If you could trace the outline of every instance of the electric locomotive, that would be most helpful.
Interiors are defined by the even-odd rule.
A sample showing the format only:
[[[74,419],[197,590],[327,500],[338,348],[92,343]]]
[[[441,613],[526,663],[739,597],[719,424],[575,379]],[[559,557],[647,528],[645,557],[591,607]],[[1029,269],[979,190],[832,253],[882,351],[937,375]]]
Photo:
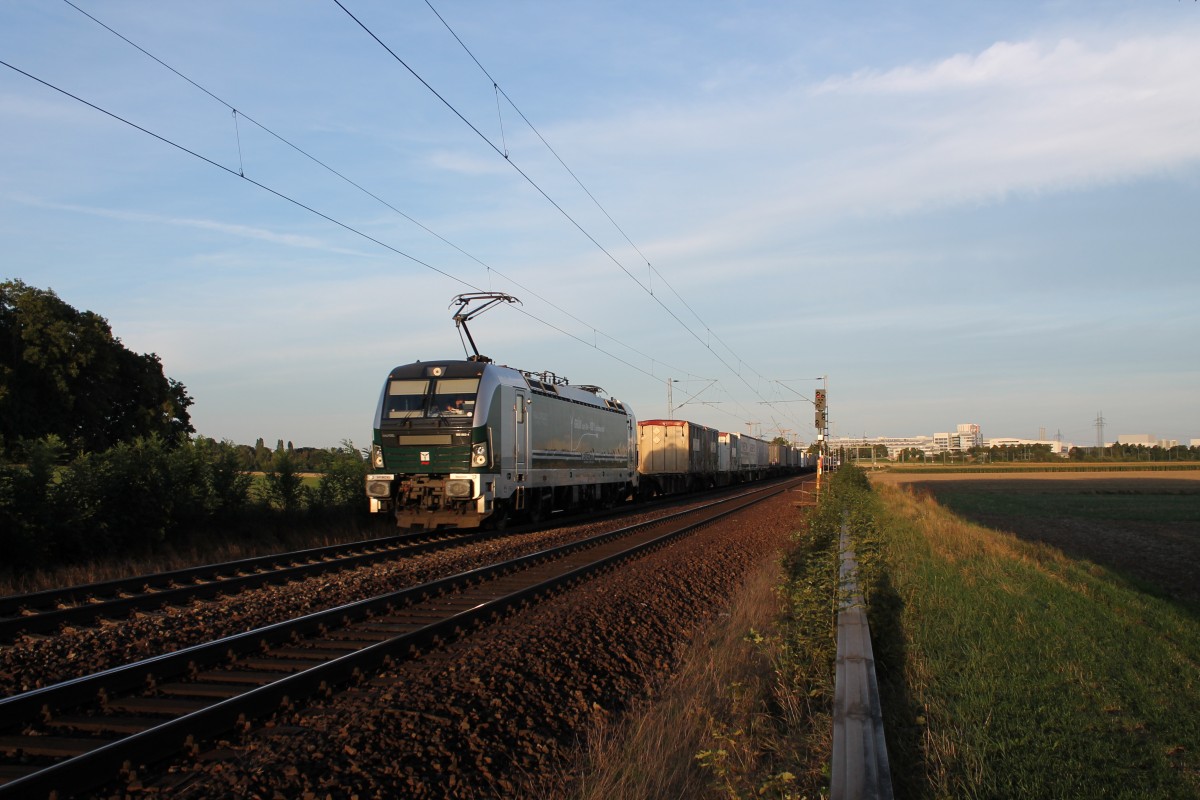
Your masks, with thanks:
[[[538,519],[552,512],[612,504],[633,495],[637,489],[636,419],[631,409],[592,386],[574,386],[550,373],[531,373],[495,364],[480,356],[463,360],[420,362],[394,367],[386,379],[375,414],[370,473],[365,482],[372,513],[392,512],[401,528],[501,526],[513,515]]]

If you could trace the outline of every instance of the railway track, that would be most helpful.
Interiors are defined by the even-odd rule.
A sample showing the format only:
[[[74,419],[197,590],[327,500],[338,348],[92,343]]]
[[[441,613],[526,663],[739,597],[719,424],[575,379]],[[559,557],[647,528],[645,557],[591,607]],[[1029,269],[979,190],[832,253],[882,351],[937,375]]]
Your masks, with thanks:
[[[0,641],[9,641],[21,635],[51,632],[63,625],[88,624],[100,618],[117,618],[141,611],[152,611],[169,604],[180,604],[274,583],[279,583],[456,546],[463,546],[494,536],[495,532],[467,532],[443,530],[401,534],[356,542],[290,552],[26,594],[0,597]]]
[[[50,634],[64,626],[90,625],[101,619],[114,620],[140,612],[153,612],[169,605],[180,606],[248,589],[302,579],[390,560],[456,547],[465,547],[487,539],[539,530],[561,524],[567,518],[556,515],[540,523],[511,526],[502,531],[448,529],[411,532],[347,543],[275,554],[18,595],[0,596],[0,644],[27,634]],[[631,509],[622,507],[590,515],[587,520],[597,521],[628,514]],[[678,504],[679,497],[639,504],[639,510],[646,511]]]
[[[116,780],[133,765],[144,764],[195,748],[200,741],[241,728],[305,697],[324,694],[396,661],[407,659],[508,615],[516,608],[540,598],[788,488],[787,482],[573,543],[380,596],[1,700],[0,717],[13,722],[1,737],[0,796],[65,796]]]

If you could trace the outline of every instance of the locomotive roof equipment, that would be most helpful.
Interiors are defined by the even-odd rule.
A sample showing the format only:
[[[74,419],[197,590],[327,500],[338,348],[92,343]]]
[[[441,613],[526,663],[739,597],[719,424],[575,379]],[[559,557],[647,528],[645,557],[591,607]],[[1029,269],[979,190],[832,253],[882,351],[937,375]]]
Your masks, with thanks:
[[[466,323],[491,308],[502,302],[520,304],[520,300],[513,296],[499,292],[477,292],[459,294],[451,301],[450,308],[457,304],[459,309],[453,316],[461,341],[464,333],[470,342],[472,353],[467,352],[467,343],[463,341],[464,351],[467,355],[467,361],[484,362],[492,362],[490,358],[480,354]],[[468,307],[476,303],[482,303],[472,310],[468,311]]]

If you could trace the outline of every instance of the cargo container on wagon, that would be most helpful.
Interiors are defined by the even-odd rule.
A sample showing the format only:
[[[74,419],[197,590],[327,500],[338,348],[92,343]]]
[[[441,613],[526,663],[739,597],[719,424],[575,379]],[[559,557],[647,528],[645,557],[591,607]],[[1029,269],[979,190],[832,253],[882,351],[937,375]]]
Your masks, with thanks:
[[[702,489],[716,485],[718,470],[718,432],[714,429],[684,420],[660,420],[638,421],[638,471],[642,494],[650,496]]]
[[[739,435],[735,433],[722,432],[718,433],[718,464],[717,483],[722,486],[740,482],[740,466],[738,452]]]
[[[766,441],[749,436],[739,436],[739,462],[743,480],[758,480],[765,476],[769,465],[769,447]]]

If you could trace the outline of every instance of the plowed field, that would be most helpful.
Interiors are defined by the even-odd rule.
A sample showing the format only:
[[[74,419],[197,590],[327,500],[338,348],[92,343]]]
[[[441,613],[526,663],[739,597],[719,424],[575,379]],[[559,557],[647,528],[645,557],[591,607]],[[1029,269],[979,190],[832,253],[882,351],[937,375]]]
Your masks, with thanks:
[[[1140,584],[1146,590],[1200,609],[1200,470],[1168,473],[1022,473],[1010,475],[991,473],[875,474],[871,480],[911,486],[914,491],[932,494],[940,504],[977,523],[1058,548],[1071,557],[1089,560]]]

